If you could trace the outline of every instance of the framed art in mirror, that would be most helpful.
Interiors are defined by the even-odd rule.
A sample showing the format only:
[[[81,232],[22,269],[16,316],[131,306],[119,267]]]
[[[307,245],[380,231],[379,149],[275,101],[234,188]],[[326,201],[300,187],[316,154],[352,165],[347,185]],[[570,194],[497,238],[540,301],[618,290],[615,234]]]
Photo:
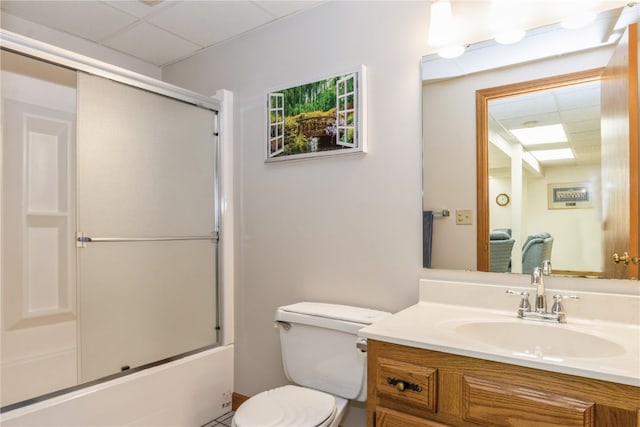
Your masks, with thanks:
[[[588,208],[592,207],[592,198],[589,183],[570,183],[566,184],[548,184],[548,209],[569,209]]]

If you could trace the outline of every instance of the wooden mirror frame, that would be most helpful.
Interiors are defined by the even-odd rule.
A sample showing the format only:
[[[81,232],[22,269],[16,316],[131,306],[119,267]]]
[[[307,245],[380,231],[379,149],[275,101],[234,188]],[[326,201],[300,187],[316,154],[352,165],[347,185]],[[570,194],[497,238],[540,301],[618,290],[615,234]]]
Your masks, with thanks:
[[[489,148],[488,129],[489,125],[488,102],[494,99],[526,94],[560,87],[600,81],[604,68],[597,68],[578,72],[484,89],[476,91],[476,145],[477,189],[477,270],[488,272],[490,263],[489,244],[490,231],[489,226],[490,203],[489,196],[489,171],[488,158]]]

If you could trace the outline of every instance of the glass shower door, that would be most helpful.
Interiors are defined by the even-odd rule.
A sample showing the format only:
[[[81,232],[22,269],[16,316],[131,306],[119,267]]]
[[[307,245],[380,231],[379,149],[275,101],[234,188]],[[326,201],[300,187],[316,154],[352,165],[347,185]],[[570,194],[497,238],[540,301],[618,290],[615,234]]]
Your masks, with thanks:
[[[78,73],[78,180],[77,197],[78,245],[80,381],[84,382],[215,344],[217,339],[216,241],[215,143],[216,112],[88,74]]]
[[[0,285],[1,290],[0,373],[0,407],[77,384],[76,341],[76,271],[73,238],[75,227],[75,161],[76,75],[74,71],[2,50],[0,54],[1,119],[0,168],[1,199],[0,204]]]

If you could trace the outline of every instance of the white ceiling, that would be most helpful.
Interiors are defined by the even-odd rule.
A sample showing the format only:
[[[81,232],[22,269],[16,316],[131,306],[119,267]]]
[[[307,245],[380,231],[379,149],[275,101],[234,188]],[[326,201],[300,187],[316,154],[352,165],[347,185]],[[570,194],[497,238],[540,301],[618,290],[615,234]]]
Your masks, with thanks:
[[[102,45],[159,67],[165,66],[190,56],[202,49],[219,43],[287,16],[307,10],[329,0],[99,0],[0,0],[0,9],[7,14]],[[451,0],[462,32],[469,41],[489,39],[485,25],[478,24],[485,21],[491,5],[490,0]],[[540,0],[517,0],[526,18],[524,22],[526,28],[533,28],[552,22],[557,22],[566,13],[567,5],[576,1]],[[627,3],[622,0],[599,0],[596,9],[605,10]],[[429,4],[430,0],[419,0]]]
[[[156,66],[161,67],[188,57],[202,49],[232,38],[273,21],[318,5],[325,0],[270,1],[256,0],[252,1],[238,0],[229,1],[211,0],[192,1],[178,0],[125,0],[103,1],[90,0],[72,1],[47,0],[43,1],[19,0],[1,0],[0,7],[6,13],[53,29],[79,37],[129,55]]]
[[[600,125],[600,82],[594,82],[537,92],[506,98],[491,100],[489,104],[490,124],[490,132],[501,137],[511,145],[521,143],[508,131],[511,129],[558,124],[562,124],[568,139],[568,143],[548,144],[528,147],[524,150],[571,148],[576,158],[569,160],[546,161],[545,166],[598,165],[600,161],[601,140]],[[493,175],[499,175],[499,169],[510,170],[510,158],[491,143],[490,166]]]

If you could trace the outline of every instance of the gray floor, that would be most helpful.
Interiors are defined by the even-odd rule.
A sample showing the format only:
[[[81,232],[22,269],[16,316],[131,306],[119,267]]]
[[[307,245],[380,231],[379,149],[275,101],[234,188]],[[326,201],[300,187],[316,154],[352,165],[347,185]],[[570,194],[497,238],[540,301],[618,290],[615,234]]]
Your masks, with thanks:
[[[230,412],[226,414],[210,422],[209,422],[202,426],[203,427],[231,427],[231,423],[234,413]]]

